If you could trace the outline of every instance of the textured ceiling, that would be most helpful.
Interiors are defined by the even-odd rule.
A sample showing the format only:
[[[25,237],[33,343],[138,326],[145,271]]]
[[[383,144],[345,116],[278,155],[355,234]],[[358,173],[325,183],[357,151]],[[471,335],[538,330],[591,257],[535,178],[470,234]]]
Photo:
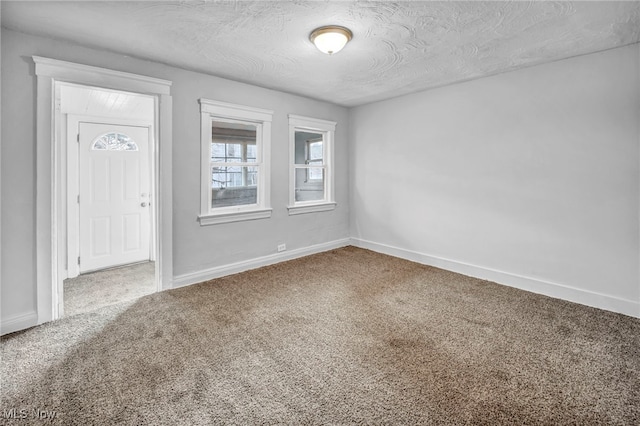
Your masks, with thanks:
[[[81,44],[314,98],[352,106],[527,66],[625,45],[640,41],[640,2],[455,2],[279,1],[131,2],[127,1],[21,2],[2,1],[2,25],[10,29],[67,40]],[[308,35],[314,28],[328,24],[337,24],[351,28],[354,39],[339,54],[328,56],[317,51],[308,40]]]

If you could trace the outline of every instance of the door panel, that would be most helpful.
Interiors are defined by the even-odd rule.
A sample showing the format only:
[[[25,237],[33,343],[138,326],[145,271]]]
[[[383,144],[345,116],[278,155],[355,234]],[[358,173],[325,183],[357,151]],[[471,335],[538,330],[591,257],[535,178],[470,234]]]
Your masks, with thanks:
[[[109,202],[111,194],[110,187],[111,179],[110,158],[89,158],[92,164],[90,169],[92,173],[88,176],[91,182],[91,202]]]
[[[91,257],[106,256],[111,255],[111,240],[110,236],[111,224],[111,217],[93,217],[95,218],[90,218],[91,226],[90,225],[89,246],[91,249]]]
[[[80,273],[146,260],[150,260],[150,213],[148,196],[150,192],[149,139],[148,127],[122,126],[80,122],[79,127],[79,180],[80,186],[79,209]]]
[[[140,162],[136,159],[126,158],[124,164],[124,169],[123,192],[125,200],[139,200],[141,195],[139,191],[140,187]]]
[[[140,239],[141,219],[139,214],[128,214],[123,216],[123,251],[126,252],[136,251],[140,250]]]

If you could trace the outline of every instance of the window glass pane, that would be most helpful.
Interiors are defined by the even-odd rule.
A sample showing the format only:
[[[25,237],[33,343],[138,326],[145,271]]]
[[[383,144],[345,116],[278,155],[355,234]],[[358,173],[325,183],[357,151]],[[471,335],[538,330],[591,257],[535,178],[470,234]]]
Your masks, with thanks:
[[[319,133],[300,131],[295,131],[295,164],[309,164],[309,161],[314,160],[320,160],[320,164],[322,163],[323,153],[323,135]]]
[[[230,166],[220,167],[212,166],[211,171],[212,208],[252,204],[257,204],[258,166]]]
[[[247,147],[247,161],[250,162],[255,162],[257,159],[257,147],[255,143],[253,144],[248,144]]]
[[[127,151],[138,151],[138,147],[135,141],[128,136],[124,134],[116,133],[108,133],[95,140],[92,146],[92,150],[104,150]]]
[[[307,182],[321,181],[323,178],[323,173],[324,169],[322,168],[308,168],[307,171]],[[321,165],[323,161],[319,160],[321,161],[311,161],[310,160],[309,165]]]
[[[256,125],[244,123],[233,123],[213,120],[212,125],[211,160],[213,162],[231,163],[250,162],[257,162],[257,144],[256,146],[257,130]]]
[[[323,154],[323,141],[316,141],[314,142],[308,142],[308,160],[309,164],[314,161],[319,160],[321,165]]]
[[[309,168],[301,167],[297,167],[295,171],[295,201],[319,201],[325,199],[324,186],[324,167],[313,167]],[[309,179],[310,176],[314,176],[314,179]]]

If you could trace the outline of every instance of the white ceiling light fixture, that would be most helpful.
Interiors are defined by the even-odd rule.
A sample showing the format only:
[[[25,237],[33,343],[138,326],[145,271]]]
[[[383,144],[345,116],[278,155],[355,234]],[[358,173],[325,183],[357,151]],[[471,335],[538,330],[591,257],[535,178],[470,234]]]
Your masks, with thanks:
[[[351,31],[348,28],[334,25],[325,26],[315,29],[309,36],[310,41],[322,52],[331,55],[339,51],[352,39],[353,35]]]

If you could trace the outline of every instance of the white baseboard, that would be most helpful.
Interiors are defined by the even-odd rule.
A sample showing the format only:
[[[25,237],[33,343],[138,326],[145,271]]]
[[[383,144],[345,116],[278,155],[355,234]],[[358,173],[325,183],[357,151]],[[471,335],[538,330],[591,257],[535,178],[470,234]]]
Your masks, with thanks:
[[[443,258],[357,238],[352,238],[350,243],[354,246],[393,256],[477,278],[484,279],[508,286],[547,296],[606,310],[624,314],[633,317],[640,318],[640,301],[629,300],[547,281],[457,261]]]
[[[291,250],[225,265],[191,273],[175,276],[173,280],[173,288],[181,287],[237,273],[285,261],[350,245],[352,239],[348,238],[342,239],[298,249]]]
[[[14,317],[2,320],[0,326],[0,335],[4,335],[10,333],[28,328],[37,325],[38,319],[37,313],[35,311],[19,315]]]

